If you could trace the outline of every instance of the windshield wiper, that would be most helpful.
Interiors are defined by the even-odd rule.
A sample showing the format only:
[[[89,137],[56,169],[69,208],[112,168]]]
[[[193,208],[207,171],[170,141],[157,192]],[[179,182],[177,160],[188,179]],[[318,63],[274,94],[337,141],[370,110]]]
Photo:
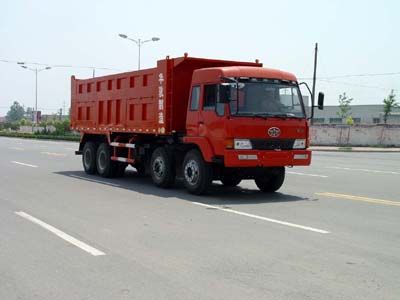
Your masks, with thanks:
[[[280,113],[278,114],[268,114],[269,117],[274,117],[286,119],[287,118],[292,118],[301,119],[302,117],[297,116],[291,113]]]
[[[267,118],[268,120],[269,115],[267,114],[253,114],[250,116],[254,117],[258,117],[266,120]]]

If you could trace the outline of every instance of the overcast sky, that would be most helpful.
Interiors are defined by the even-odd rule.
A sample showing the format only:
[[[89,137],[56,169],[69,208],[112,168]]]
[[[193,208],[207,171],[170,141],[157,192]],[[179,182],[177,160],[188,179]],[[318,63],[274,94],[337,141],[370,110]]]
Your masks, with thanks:
[[[185,51],[191,56],[236,60],[249,60],[260,59],[264,66],[286,70],[301,78],[312,76],[314,42],[318,42],[320,46],[317,90],[325,91],[327,105],[336,104],[339,93],[345,92],[354,98],[354,104],[378,104],[394,88],[400,96],[400,75],[365,77],[339,78],[323,81],[323,77],[352,74],[400,72],[400,1],[334,1],[291,1],[287,0],[271,1],[208,1],[142,1],[36,0],[2,0],[0,12],[0,59],[7,60],[46,63],[50,65],[63,64],[78,66],[106,67],[124,71],[137,68],[137,49],[134,43],[119,38],[117,33],[125,33],[134,38],[160,37],[161,41],[145,44],[142,53],[142,68],[155,66],[155,61],[166,56],[182,56]],[[45,113],[52,113],[65,105],[68,109],[70,100],[70,76],[74,74],[79,78],[92,77],[92,69],[54,68],[39,74],[39,108]],[[0,115],[4,115],[15,99],[26,106],[34,106],[34,74],[13,63],[0,62]],[[97,75],[113,73],[118,71],[96,70]]]

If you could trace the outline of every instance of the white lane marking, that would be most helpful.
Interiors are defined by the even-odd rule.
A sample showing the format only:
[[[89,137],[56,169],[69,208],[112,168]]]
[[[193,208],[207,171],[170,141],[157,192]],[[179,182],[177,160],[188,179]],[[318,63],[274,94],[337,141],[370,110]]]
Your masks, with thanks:
[[[330,167],[325,167],[327,168],[340,170],[357,171],[367,172],[374,173],[391,174],[396,175],[400,175],[400,172],[389,171],[377,170],[365,169],[361,168],[357,168],[339,167],[332,166]]]
[[[38,166],[30,164],[20,162],[16,161],[10,161],[15,164],[31,167],[33,168],[37,168]]]
[[[75,151],[79,149],[76,148],[64,148],[69,151]]]
[[[105,255],[105,253],[79,240],[60,230],[34,217],[24,212],[20,211],[14,213],[34,223],[51,232],[62,239],[87,252],[94,256],[98,256]]]
[[[24,149],[20,147],[9,147],[10,150],[24,151]]]
[[[89,178],[79,176],[75,175],[69,175],[69,176],[77,179],[81,179],[97,183],[99,183],[107,185],[116,187],[120,187],[120,185],[106,182],[102,181]]]
[[[66,154],[60,153],[50,152],[41,152],[41,154],[49,155],[49,156],[64,157],[68,155]]]
[[[292,174],[296,175],[305,176],[318,177],[325,178],[329,177],[326,175],[310,174],[306,173],[294,172],[287,172],[288,174]]]
[[[307,226],[300,225],[293,223],[278,220],[264,217],[252,214],[242,212],[234,210],[206,204],[198,202],[192,202],[193,204],[210,208],[216,209],[222,211],[244,216],[261,220],[278,224],[296,228],[305,230],[319,233],[323,234],[327,234],[331,232],[328,231],[319,229]]]

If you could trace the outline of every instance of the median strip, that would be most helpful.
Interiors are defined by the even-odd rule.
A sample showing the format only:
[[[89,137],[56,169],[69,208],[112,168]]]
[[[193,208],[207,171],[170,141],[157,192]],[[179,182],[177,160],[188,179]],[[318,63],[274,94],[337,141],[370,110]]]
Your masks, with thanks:
[[[278,224],[295,228],[314,232],[323,234],[327,234],[331,232],[324,230],[311,227],[288,222],[264,217],[252,214],[242,212],[234,210],[206,204],[198,202],[192,202],[193,204],[201,206],[218,210],[243,216],[244,216],[260,220]]]
[[[360,201],[377,204],[393,206],[400,206],[400,202],[399,201],[395,201],[380,199],[371,198],[359,196],[332,193],[326,192],[322,192],[324,193],[314,193],[319,196],[320,196],[336,198],[349,200]]]
[[[20,211],[14,213],[17,214],[17,215],[38,225],[54,234],[62,239],[88,253],[94,256],[98,256],[105,255],[105,253],[79,240],[60,230],[34,217],[24,212]]]

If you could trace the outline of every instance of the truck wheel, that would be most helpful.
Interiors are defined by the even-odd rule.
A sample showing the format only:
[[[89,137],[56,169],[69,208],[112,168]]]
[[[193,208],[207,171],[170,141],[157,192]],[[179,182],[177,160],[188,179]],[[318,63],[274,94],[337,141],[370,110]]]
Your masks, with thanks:
[[[82,155],[82,160],[84,171],[88,174],[95,174],[96,172],[96,144],[92,142],[86,142],[84,145]]]
[[[172,154],[163,147],[158,147],[153,153],[151,158],[150,169],[152,179],[155,185],[159,187],[165,188],[169,188],[174,184],[175,180],[175,169]]]
[[[222,182],[224,186],[228,187],[232,187],[236,186],[240,183],[242,179],[241,178],[234,175],[228,175],[226,174],[222,176],[221,181]]]
[[[197,150],[190,150],[186,155],[184,159],[183,165],[184,181],[185,186],[190,193],[198,195],[205,193],[211,184],[212,180],[212,169],[210,165],[203,160],[201,153]]]
[[[103,143],[98,147],[97,152],[96,161],[97,171],[102,177],[109,178],[113,177],[115,174],[116,169],[116,165],[111,159],[111,151],[110,147],[107,143]]]
[[[285,177],[285,168],[283,167],[278,167],[270,170],[265,174],[255,179],[255,182],[258,188],[263,192],[274,192],[278,190],[282,185],[284,181]]]

